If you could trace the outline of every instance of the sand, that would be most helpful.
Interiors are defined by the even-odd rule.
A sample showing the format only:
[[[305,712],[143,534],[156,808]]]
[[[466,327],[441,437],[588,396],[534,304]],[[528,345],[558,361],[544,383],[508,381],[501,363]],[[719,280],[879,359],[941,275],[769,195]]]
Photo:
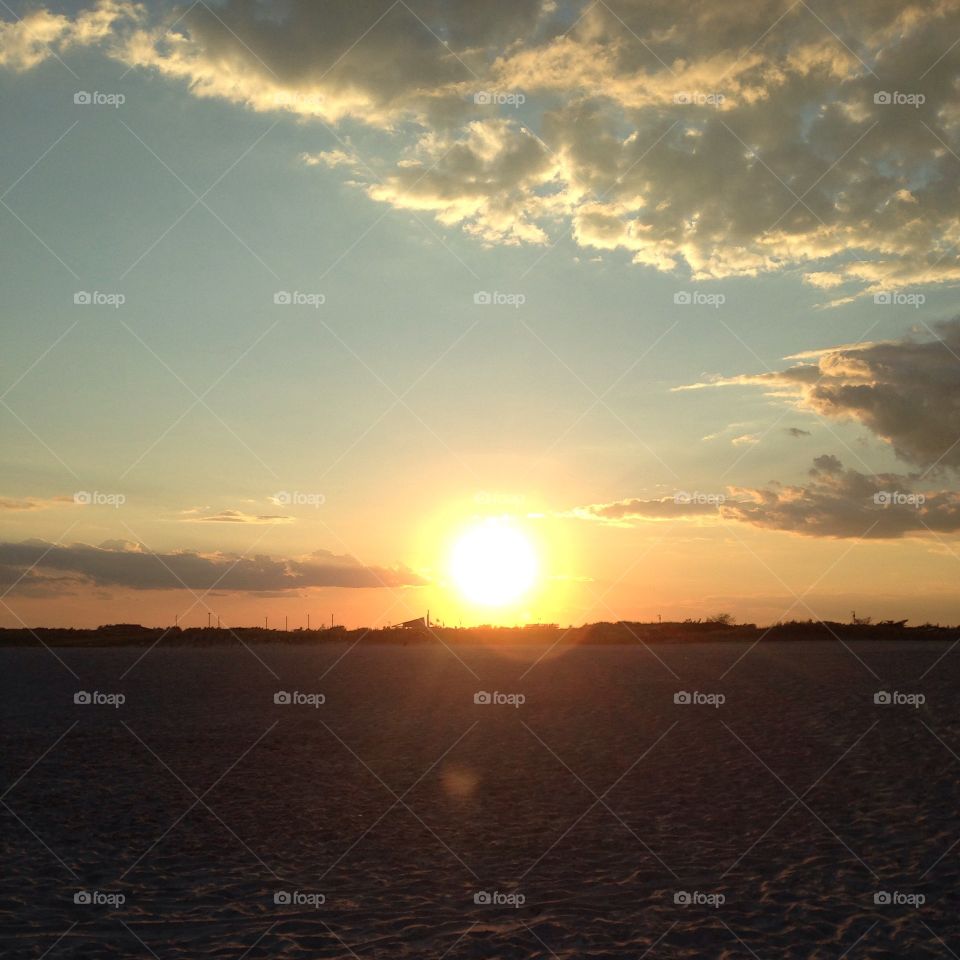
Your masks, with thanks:
[[[534,663],[543,650],[498,651],[420,646],[162,650],[97,649],[57,651],[79,680],[43,649],[2,650],[2,884],[0,888],[0,953],[4,957],[443,958],[948,957],[960,951],[958,891],[960,728],[957,706],[960,652],[940,643],[795,643],[748,645],[738,643],[572,649]],[[126,702],[74,704],[80,690]],[[302,702],[274,703],[279,690]],[[900,702],[874,703],[878,690]],[[499,702],[474,703],[478,690]],[[99,902],[74,903],[78,891]]]

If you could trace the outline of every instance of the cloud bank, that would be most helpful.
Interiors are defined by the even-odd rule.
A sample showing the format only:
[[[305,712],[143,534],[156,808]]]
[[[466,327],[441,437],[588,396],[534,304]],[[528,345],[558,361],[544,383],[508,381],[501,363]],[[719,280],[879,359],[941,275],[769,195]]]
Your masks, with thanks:
[[[825,454],[814,459],[807,483],[788,485],[776,482],[761,488],[730,487],[724,495],[683,494],[678,498],[650,499],[630,499],[575,508],[562,516],[629,526],[660,520],[711,519],[716,523],[739,522],[762,528],[815,537],[878,539],[895,539],[910,535],[955,534],[960,532],[960,493],[949,491],[926,491],[919,489],[915,478],[895,473],[865,474],[846,468],[836,456]]]
[[[788,398],[804,409],[834,420],[854,420],[891,445],[898,457],[910,464],[931,471],[938,467],[960,468],[960,318],[925,329],[922,336],[909,336],[897,340],[838,346],[792,358],[801,361],[782,371],[743,375],[690,385],[679,389],[696,389],[717,386],[761,386],[774,396]]]
[[[67,591],[80,587],[124,588],[138,590],[178,590],[233,592],[282,592],[324,587],[367,588],[419,586],[427,583],[422,577],[404,567],[388,568],[364,565],[352,557],[319,551],[302,558],[276,558],[263,555],[245,557],[221,553],[205,554],[187,551],[154,554],[134,542],[110,541],[99,546],[86,544],[58,545],[39,540],[0,543],[0,585],[10,585],[20,580],[19,589],[29,592],[34,585],[48,591],[56,585]]]
[[[124,0],[105,0],[73,17],[38,8],[19,21],[0,22],[0,64],[20,72],[81,45],[95,45],[124,64],[181,84],[190,94],[327,124],[341,141],[348,125],[381,131],[380,146],[355,166],[341,142],[303,162],[344,167],[374,201],[419,211],[489,242],[546,244],[567,235],[584,248],[626,251],[635,262],[705,280],[801,268],[807,281],[841,302],[860,294],[960,279],[960,44],[960,4],[955,0],[852,0],[844,5],[786,0],[688,0],[680,16],[673,0],[610,0],[559,5],[551,0],[475,0],[468,4],[374,0],[285,0],[277,5],[240,0],[185,6],[164,20]]]
[[[724,519],[743,522],[759,527],[817,537],[879,539],[895,539],[910,535],[954,534],[960,531],[960,493],[948,491],[924,492],[916,490],[916,480],[893,473],[869,475],[845,468],[835,456],[825,455],[815,459],[808,483],[796,485],[772,484],[763,489],[734,488],[733,497],[720,508]]]

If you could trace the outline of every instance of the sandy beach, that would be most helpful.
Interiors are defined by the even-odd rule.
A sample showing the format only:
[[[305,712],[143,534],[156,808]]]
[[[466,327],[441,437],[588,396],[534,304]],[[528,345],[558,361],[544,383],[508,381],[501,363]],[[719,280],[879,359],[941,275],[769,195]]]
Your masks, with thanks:
[[[958,727],[955,706],[958,660],[945,644],[797,644],[579,648],[541,658],[542,648],[505,654],[477,648],[363,648],[162,650],[63,650],[3,651],[3,872],[0,935],[4,957],[22,957],[350,957],[944,957],[957,945]]]

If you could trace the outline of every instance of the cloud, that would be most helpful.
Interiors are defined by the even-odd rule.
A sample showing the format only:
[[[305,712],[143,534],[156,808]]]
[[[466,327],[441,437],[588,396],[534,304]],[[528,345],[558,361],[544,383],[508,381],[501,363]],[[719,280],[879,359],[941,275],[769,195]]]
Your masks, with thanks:
[[[554,176],[555,166],[546,147],[537,137],[513,121],[497,119],[471,122],[460,136],[453,138],[434,133],[423,135],[397,171],[382,182],[368,187],[367,192],[373,199],[389,203],[398,208],[429,211],[444,225],[464,224],[468,232],[486,241],[543,243],[548,235],[533,221],[552,204],[548,197],[534,203],[532,195],[534,189],[549,183]]]
[[[63,546],[38,540],[0,543],[0,582],[12,583],[20,577],[25,590],[39,584],[48,588],[59,583],[65,587],[78,585],[146,590],[217,590],[223,592],[291,591],[322,587],[365,588],[420,586],[426,583],[424,578],[404,567],[389,568],[363,565],[353,557],[321,551],[299,558],[276,558],[264,555],[249,557],[220,553],[204,554],[188,551],[154,554],[138,544],[124,541],[109,541],[99,546],[80,543]]]
[[[656,499],[631,498],[609,503],[601,503],[575,508],[561,515],[570,518],[599,521],[621,525],[630,525],[638,521],[689,519],[718,514],[718,501],[724,498],[681,491],[672,496]]]
[[[806,483],[791,485],[774,482],[762,488],[729,487],[726,494],[681,493],[662,499],[629,499],[574,508],[560,516],[624,526],[632,526],[653,521],[699,519],[712,516],[716,521],[745,523],[757,527],[815,537],[840,538],[888,539],[931,534],[954,534],[960,532],[960,492],[917,490],[917,479],[894,473],[866,474],[846,469],[836,455],[824,454],[815,458]]]
[[[301,154],[301,161],[308,166],[323,166],[329,169],[335,169],[339,167],[344,167],[358,174],[362,168],[362,163],[355,151],[346,149],[335,149],[327,151],[321,151],[313,153],[305,152]]]
[[[157,70],[161,75],[186,82],[194,96],[223,98],[260,111],[282,110],[333,124],[348,119],[388,129],[408,119],[431,120],[464,115],[467,91],[500,49],[529,31],[540,15],[540,0],[479,0],[470,4],[449,4],[439,0],[418,0],[416,8],[389,0],[331,0],[320,5],[312,0],[290,0],[273,8],[243,0],[228,0],[214,10],[204,4],[191,6],[170,30],[161,24],[133,31],[114,51],[126,64]]]
[[[75,501],[73,496],[58,496],[47,498],[29,497],[18,497],[0,496],[0,512],[24,512],[55,508],[68,504],[73,505]]]
[[[790,358],[803,361],[778,372],[734,376],[674,389],[695,389],[716,386],[761,386],[773,396],[790,399],[802,408],[834,420],[853,419],[892,446],[898,457],[908,463],[929,470],[937,466],[960,469],[960,319],[954,319],[927,330],[923,337],[909,336],[895,340],[838,346]]]
[[[811,432],[797,427],[784,428],[784,432],[791,437],[798,439],[798,438],[812,436]]]
[[[225,100],[262,112],[283,111],[328,125],[361,124],[384,132],[363,162],[367,196],[400,209],[426,211],[448,226],[458,224],[485,242],[544,244],[567,234],[586,249],[626,251],[635,262],[665,271],[685,270],[701,281],[799,268],[806,281],[841,304],[856,296],[934,283],[960,283],[960,47],[948,41],[960,33],[960,5],[954,0],[853,0],[820,13],[790,0],[689,0],[679,18],[674,0],[578,0],[572,6],[534,0],[478,0],[461,4],[424,0],[412,5],[381,0],[288,0],[275,6],[243,0],[189,6],[172,25],[132,4],[106,1],[71,18],[41,9],[0,26],[0,63],[21,71],[73,46],[95,44],[119,61],[183,84],[192,96]],[[334,149],[308,155],[306,162],[349,169],[349,152]]]
[[[92,45],[110,38],[119,22],[137,20],[142,16],[143,8],[140,4],[124,2],[120,0],[101,0],[94,7],[80,12],[73,18],[41,8],[27,12],[22,18],[12,21],[0,22],[0,66],[17,71],[29,70],[52,56],[67,52],[71,47]]]
[[[252,515],[237,510],[229,509],[210,514],[197,510],[185,511],[181,516],[182,522],[200,522],[250,524],[282,524],[295,522],[293,517],[280,515]]]
[[[772,484],[763,489],[733,488],[734,497],[720,508],[724,519],[747,523],[758,527],[816,537],[886,539],[935,533],[955,534],[960,530],[960,493],[950,491],[926,493],[915,490],[915,480],[894,473],[869,475],[845,468],[835,456],[825,455],[815,459],[808,483],[797,485]]]

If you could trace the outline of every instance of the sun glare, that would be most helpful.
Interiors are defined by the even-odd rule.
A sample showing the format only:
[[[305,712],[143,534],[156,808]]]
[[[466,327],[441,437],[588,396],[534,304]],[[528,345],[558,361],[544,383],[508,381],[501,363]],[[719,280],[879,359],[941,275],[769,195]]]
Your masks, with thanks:
[[[522,597],[535,583],[539,568],[536,552],[529,538],[507,518],[488,518],[468,529],[454,544],[450,560],[450,574],[458,590],[469,601],[482,606],[502,606]]]

